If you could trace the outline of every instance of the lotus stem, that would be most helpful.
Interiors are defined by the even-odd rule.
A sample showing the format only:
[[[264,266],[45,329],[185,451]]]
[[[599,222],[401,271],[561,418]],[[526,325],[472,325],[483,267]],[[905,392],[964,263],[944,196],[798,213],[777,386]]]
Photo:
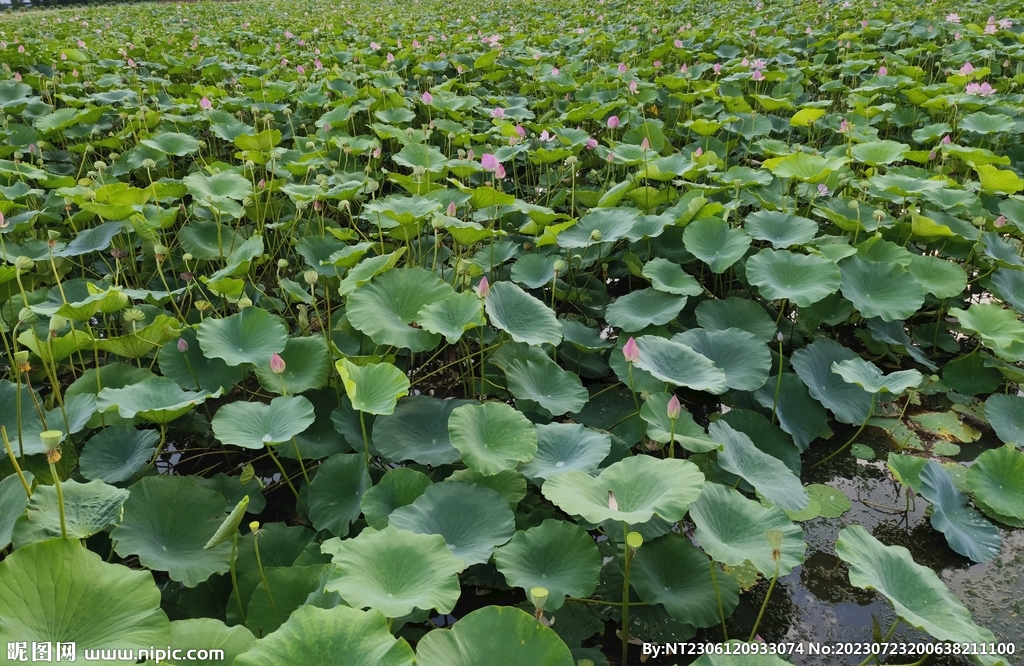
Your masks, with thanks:
[[[66,526],[64,498],[60,481],[53,458],[48,451],[47,457],[51,473],[55,486],[57,497],[61,530],[62,538],[66,539],[68,538]],[[57,458],[59,461],[59,452]]]
[[[291,438],[294,447],[297,459],[299,463],[302,474],[305,481],[308,485],[310,483],[310,479],[306,470],[300,449],[295,436]]]
[[[633,554],[628,542],[629,534],[629,525],[624,522],[623,527],[624,569],[623,576],[623,586],[621,606],[622,634],[621,638],[622,642],[622,666],[628,666],[629,624],[629,597],[630,593],[629,580],[630,568]]]
[[[717,576],[713,558],[710,562],[711,577],[715,592],[719,610],[723,636],[723,642],[728,641],[728,634],[726,626],[724,610],[722,599],[717,581]]]
[[[765,597],[748,639],[748,643],[755,640],[757,630],[765,612],[779,575],[780,563],[781,558],[775,558],[775,570]]]
[[[271,447],[267,445],[266,450],[269,456],[276,466],[281,474],[283,479],[290,489],[296,498],[296,501],[300,499],[299,494],[279,460],[273,452]]]
[[[815,468],[825,463],[849,447],[859,436],[866,426],[873,415],[876,401],[876,394],[871,394],[871,402],[869,410],[864,420],[856,432],[838,449],[819,461],[811,465],[811,469]]]
[[[262,582],[263,582],[267,596],[269,600],[276,620],[279,625],[281,624],[280,618],[262,565],[258,545],[258,529],[253,531],[253,538],[255,557]]]
[[[783,370],[783,351],[782,338],[781,335],[778,339],[779,349],[779,365],[771,415],[771,423],[774,424],[777,418],[777,411],[779,396],[781,391],[781,387]]]
[[[892,636],[903,619],[898,616],[886,634],[878,643],[886,643]],[[878,655],[871,654],[858,664],[858,666],[866,666],[872,661],[878,662]]]
[[[5,427],[0,424],[0,434],[9,458],[23,486],[28,498],[31,498],[32,493],[31,488],[13,452]]]
[[[670,418],[670,429],[669,452],[669,458],[672,459],[674,458],[674,438],[676,422],[676,418]]]
[[[159,424],[160,430],[160,440],[151,460],[143,471],[143,474],[147,473],[151,469],[152,469],[162,452],[166,444],[166,436],[167,428],[166,424]]]
[[[621,607],[623,603],[604,600],[583,598],[566,597],[566,601],[604,605],[608,605],[617,607]],[[629,602],[628,606],[646,606],[651,605],[646,602]]]
[[[640,405],[634,386],[633,375],[632,371],[633,363],[627,360],[627,370],[629,386],[634,403],[637,416],[640,412]],[[642,418],[640,419],[641,437],[641,442],[645,441],[646,435],[645,424]]]
[[[243,626],[245,623],[245,613],[240,596],[240,593],[237,580],[236,566],[238,531],[236,529],[232,539],[232,551],[230,563],[230,572],[232,584]],[[254,544],[255,542],[255,533],[254,535]]]
[[[364,412],[359,411],[359,417],[363,442],[364,446],[365,464],[368,469],[370,462],[369,441],[365,423]]]

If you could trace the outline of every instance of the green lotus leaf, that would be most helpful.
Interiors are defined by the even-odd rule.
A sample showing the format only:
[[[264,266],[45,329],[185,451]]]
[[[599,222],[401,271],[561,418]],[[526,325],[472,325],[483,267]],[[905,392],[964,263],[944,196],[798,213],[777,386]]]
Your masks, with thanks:
[[[160,607],[161,596],[150,572],[133,570],[118,564],[107,563],[97,554],[88,550],[78,540],[50,539],[21,548],[8,555],[0,565],[0,640],[7,644],[13,642],[71,642],[94,649],[132,649],[145,645],[167,645],[170,640],[170,623]],[[118,663],[111,660],[93,662],[107,666]]]
[[[932,504],[933,511],[930,520],[933,527],[944,534],[951,548],[960,554],[977,562],[988,561],[998,555],[1002,544],[1002,539],[997,528],[987,521],[975,510],[967,506],[967,497],[955,487],[949,472],[934,460],[928,460],[919,474],[921,483],[920,494]]]
[[[535,666],[572,666],[576,663],[569,649],[556,632],[540,623],[531,615],[515,607],[487,606],[470,613],[462,618],[450,629],[435,629],[422,638],[417,646],[416,663],[420,666],[519,666],[526,663]]]
[[[967,608],[952,594],[934,571],[915,562],[907,549],[901,546],[885,546],[859,524],[841,529],[836,545],[836,554],[850,565],[850,583],[859,588],[877,591],[887,598],[903,621],[941,641],[982,643],[996,640],[992,633],[974,623]],[[1005,663],[993,656],[983,656],[975,661],[985,664]]]
[[[854,255],[839,262],[842,294],[866,317],[878,317],[885,321],[905,320],[913,316],[924,302],[924,287],[898,264],[869,261]]]
[[[658,379],[677,386],[682,386],[696,390],[704,390],[719,394],[724,392],[728,386],[727,374],[706,357],[682,343],[655,336],[642,336],[635,341],[640,350],[640,357],[635,364]]]
[[[748,259],[746,263],[746,274],[749,281],[759,287],[762,296],[769,300],[787,299],[798,306],[805,307],[817,302],[840,289],[840,271],[837,265],[829,259],[820,256],[797,254],[785,250],[775,251],[766,249]]]
[[[363,495],[372,484],[366,466],[364,457],[359,454],[337,454],[322,462],[308,487],[307,501],[309,518],[316,530],[329,530],[335,536],[344,537],[348,535],[350,524],[359,518],[361,511],[361,500]]]
[[[302,566],[296,565],[265,570],[250,596],[245,614],[246,626],[256,634],[264,636],[278,629],[297,608],[307,605],[319,605],[306,602],[320,585],[321,580],[327,581],[334,568],[333,564],[316,564]],[[330,607],[340,605],[340,598],[334,594],[336,600]]]
[[[770,578],[776,571],[776,564],[772,557],[772,547],[766,535],[767,530],[779,530],[783,532],[779,575],[783,577],[803,562],[806,546],[801,528],[793,524],[784,511],[778,507],[766,507],[756,501],[747,499],[736,490],[714,483],[706,483],[700,497],[691,508],[691,516],[697,527],[695,535],[702,548],[718,562],[731,566],[737,566],[748,560],[765,576]]]
[[[495,491],[482,485],[457,481],[430,485],[415,501],[392,512],[388,518],[389,526],[421,534],[438,534],[444,538],[452,554],[460,559],[466,567],[488,561],[496,546],[506,543],[515,532],[514,515],[507,502]]]
[[[504,470],[514,469],[518,463],[532,459],[537,451],[537,435],[533,424],[521,413],[505,403],[493,402],[469,404],[455,408],[450,415],[448,425],[450,442],[460,452],[467,467],[483,474],[495,474]]]
[[[285,362],[284,373],[276,374],[270,368],[269,363],[256,366],[255,371],[261,386],[270,393],[293,395],[321,388],[327,384],[330,371],[330,355],[324,338],[319,335],[312,337],[289,338],[280,356]]]
[[[149,461],[155,452],[159,439],[159,433],[154,430],[137,430],[130,426],[112,426],[102,430],[87,441],[79,459],[80,470],[83,477],[111,483],[117,483],[129,479]]]
[[[513,470],[507,470],[494,475],[484,475],[470,469],[457,470],[445,479],[446,482],[463,482],[477,484],[497,492],[508,504],[511,509],[515,510],[519,503],[527,496],[527,483],[525,478],[520,472]]]
[[[455,345],[465,332],[470,329],[485,326],[486,322],[483,315],[480,299],[473,292],[461,292],[437,302],[429,304],[422,308],[417,316],[418,323],[424,330],[444,336],[449,344]]]
[[[208,399],[219,397],[221,392],[210,393],[206,391],[196,392],[183,391],[172,379],[164,377],[155,377],[121,389],[104,388],[99,393],[97,399],[97,410],[102,412],[115,407],[122,418],[129,419],[137,417],[160,424],[165,425],[191,411]]]
[[[434,609],[441,613],[450,613],[460,595],[458,574],[463,568],[463,562],[451,553],[443,537],[435,534],[420,534],[388,526],[379,532],[365,531],[353,539],[331,539],[323,543],[322,550],[331,556],[336,568],[325,589],[340,593],[347,603],[354,608],[370,608],[392,618],[405,616],[417,608],[425,610]]]
[[[802,152],[796,152],[781,158],[776,158],[766,161],[764,166],[779,178],[791,178],[812,183],[819,183],[825,181],[832,172],[842,168],[847,159],[832,157],[827,158]]]
[[[572,249],[616,241],[626,237],[638,221],[639,211],[634,209],[610,207],[594,209],[585,214],[576,224],[558,233],[556,241],[560,247]]]
[[[720,420],[709,425],[709,436],[723,445],[717,459],[719,465],[727,471],[742,477],[753,486],[758,492],[775,505],[790,511],[800,511],[808,507],[809,497],[798,476],[794,475],[784,462],[760,450],[747,435],[731,427],[727,422]]]
[[[727,387],[736,390],[755,391],[765,384],[771,367],[771,352],[754,334],[736,327],[722,330],[710,330],[695,328],[673,336],[672,341],[682,343],[712,361],[714,365],[725,373]]]
[[[1012,194],[1021,191],[1024,187],[1024,179],[1021,179],[1015,172],[1008,170],[1003,170],[991,165],[979,165],[974,168],[979,178],[981,188],[986,191]]]
[[[198,341],[196,330],[188,327],[182,329],[179,338],[170,340],[161,347],[158,356],[160,370],[163,375],[172,379],[184,389],[193,391],[200,390],[212,392],[219,390],[228,391],[246,376],[242,366],[229,366],[223,359],[205,355]],[[188,348],[183,354],[179,348],[179,340],[184,340]]]
[[[178,666],[213,666],[233,663],[236,657],[250,649],[256,639],[250,631],[243,626],[228,627],[219,619],[205,618],[186,619],[173,621],[170,625],[170,644],[177,646],[201,646],[208,651],[223,650],[223,659],[195,660],[180,659],[167,661]],[[188,651],[183,651],[186,657]]]
[[[841,490],[825,484],[810,484],[806,489],[812,500],[819,502],[819,515],[826,518],[837,518],[852,508],[852,503],[849,497]]]
[[[735,297],[731,297],[724,299],[709,299],[702,302],[697,306],[695,313],[699,326],[707,330],[724,330],[730,328],[738,328],[752,333],[763,342],[768,342],[776,337],[776,325],[761,306],[752,300]]]
[[[745,254],[751,243],[751,237],[744,229],[731,228],[725,220],[715,217],[706,217],[692,222],[684,229],[683,238],[686,250],[709,266],[714,273],[721,274]]]
[[[963,328],[979,335],[985,345],[999,352],[1004,350],[1013,350],[1024,346],[1024,325],[1019,321],[1015,312],[993,303],[974,303],[966,310],[955,308],[950,308],[949,313],[957,318]]]
[[[349,295],[346,313],[353,327],[369,336],[375,343],[409,349],[415,353],[435,348],[441,338],[438,334],[410,325],[416,322],[420,312],[427,306],[455,296],[452,287],[428,270],[413,268],[387,270],[356,289]]]
[[[519,400],[533,400],[554,415],[579,412],[587,402],[589,394],[577,375],[561,368],[553,362],[539,362],[516,359],[505,368],[509,391]]]
[[[91,481],[85,484],[69,479],[61,484],[64,507],[63,517],[67,537],[71,539],[85,539],[101,531],[109,525],[120,522],[122,507],[129,495],[127,490],[116,488],[101,481]],[[56,487],[51,485],[41,485],[36,488],[28,504],[26,517],[18,521],[14,528],[13,539],[15,548],[20,548],[27,544],[62,536],[62,517]]]
[[[819,437],[827,437],[831,435],[825,408],[809,394],[807,387],[796,374],[783,373],[781,377],[775,376],[770,377],[764,386],[756,392],[755,399],[764,409],[773,410],[782,430],[789,434],[801,453],[806,450],[810,443]]]
[[[854,145],[851,149],[852,155],[856,161],[872,166],[886,165],[903,160],[911,146],[896,141],[886,140],[876,140]]]
[[[252,194],[252,183],[241,175],[230,171],[223,171],[212,175],[207,175],[200,172],[195,172],[184,177],[183,182],[187,187],[190,194],[199,202],[216,203],[222,203],[226,201],[240,201]]]
[[[530,289],[538,289],[551,284],[555,276],[555,264],[558,259],[558,255],[527,254],[516,260],[512,266],[510,276],[513,281],[521,284]]]
[[[687,297],[666,293],[653,288],[648,288],[634,291],[620,297],[613,303],[607,307],[606,320],[609,325],[630,332],[639,331],[649,326],[666,324],[676,318],[686,303]]]
[[[396,639],[390,634],[386,617],[375,611],[366,612],[343,606],[326,609],[309,606],[303,606],[295,611],[278,630],[256,641],[251,648],[235,659],[234,666],[278,666],[282,664],[302,664],[310,666],[412,666],[415,654],[403,638]]]
[[[996,265],[1003,268],[1024,269],[1024,260],[1020,255],[1021,251],[1019,242],[1005,240],[1002,236],[993,232],[986,232],[979,234],[984,246],[984,254],[993,259]]]
[[[485,301],[486,312],[493,326],[508,333],[514,341],[534,345],[549,344],[558,345],[562,338],[562,328],[551,309],[542,302],[524,291],[515,284],[508,282],[499,282],[491,286]]]
[[[703,428],[696,423],[688,411],[682,410],[674,422],[668,415],[667,408],[673,394],[660,392],[650,394],[641,407],[640,416],[647,424],[647,437],[664,445],[673,440],[686,449],[697,453],[710,451],[719,448],[720,444],[708,437]]]
[[[735,430],[746,435],[760,451],[783,462],[792,473],[799,478],[802,466],[799,449],[792,438],[780,428],[769,421],[767,417],[758,412],[746,409],[734,409],[722,415],[720,420],[727,424]]]
[[[542,587],[548,590],[549,596],[541,607],[547,611],[555,611],[562,607],[566,597],[586,598],[595,591],[601,571],[601,555],[594,541],[583,528],[568,521],[548,519],[538,526],[516,533],[506,545],[497,548],[494,553],[495,566],[504,576],[509,585],[523,589],[528,596],[533,587]]]
[[[221,319],[207,318],[199,325],[196,336],[203,353],[210,357],[222,359],[230,366],[236,366],[247,363],[259,366],[267,365],[273,354],[283,352],[287,343],[287,331],[280,319],[259,308],[247,307],[237,313]]]
[[[962,118],[958,125],[959,129],[982,135],[1003,132],[1010,132],[1014,131],[1014,119],[1004,114],[991,114],[983,112],[976,112],[967,115]]]
[[[1000,440],[1005,443],[1024,448],[1024,397],[1015,395],[994,394],[985,401],[985,414]]]
[[[999,298],[1019,311],[1024,311],[1024,271],[1004,268],[999,268],[993,274],[991,280],[994,292]]]
[[[397,509],[412,503],[432,484],[431,480],[421,472],[410,468],[398,467],[387,471],[377,484],[365,490],[361,497],[360,507],[368,526],[381,531],[387,526],[390,514]]]
[[[478,403],[465,400],[442,400],[423,395],[416,395],[399,400],[393,413],[377,419],[373,426],[373,436],[377,450],[391,461],[413,460],[418,463],[433,466],[453,463],[459,459],[461,453],[453,446],[449,433],[449,417],[455,408]]]
[[[341,376],[346,393],[351,401],[353,408],[361,412],[379,415],[388,415],[394,413],[398,399],[408,394],[410,382],[407,376],[395,366],[388,363],[372,363],[365,365],[356,365],[344,358],[336,362],[336,368]]]
[[[695,296],[703,294],[703,289],[696,279],[687,273],[677,264],[663,258],[655,258],[645,264],[642,270],[642,275],[651,281],[652,285],[656,290],[670,294],[685,296]]]
[[[918,387],[924,379],[923,375],[916,370],[897,371],[886,375],[873,363],[858,357],[832,363],[832,372],[839,375],[845,382],[859,386],[866,391],[874,394],[886,392],[898,396],[908,389]]]
[[[389,254],[372,257],[362,261],[351,269],[339,286],[339,293],[343,296],[349,295],[356,289],[368,283],[376,276],[393,268],[407,249],[403,247]]]
[[[1010,445],[986,451],[979,455],[967,472],[967,486],[973,496],[975,504],[986,514],[994,520],[1016,527],[1024,527],[1024,454]]]
[[[29,500],[19,477],[15,474],[11,474],[0,480],[0,547],[5,549],[10,544],[16,521],[24,515]],[[31,489],[34,479],[33,474],[29,471],[24,471],[24,476]]]
[[[535,426],[539,445],[536,454],[531,460],[519,464],[518,469],[529,478],[545,480],[555,475],[575,470],[587,473],[594,472],[611,451],[611,440],[608,434],[589,429],[580,424],[560,423],[552,423]]]
[[[152,569],[168,572],[171,579],[182,583],[187,587],[194,587],[216,573],[228,572],[231,548],[227,542],[210,549],[204,548],[217,531],[224,518],[226,503],[221,495],[198,484],[194,478],[177,476],[149,476],[131,486],[129,496],[124,505],[123,521],[111,533],[111,539],[116,542],[115,551],[122,557],[137,555],[141,564]]]
[[[631,525],[646,523],[656,515],[669,522],[681,520],[686,514],[692,502],[699,496],[704,485],[704,476],[694,464],[680,459],[658,459],[644,455],[626,458],[607,467],[595,478],[582,471],[574,471],[558,474],[547,479],[542,488],[544,496],[568,514],[581,516],[590,523],[596,524],[609,520],[624,522]]]
[[[914,255],[912,262],[908,267],[908,271],[924,288],[928,292],[938,298],[953,298],[957,296],[965,289],[967,282],[967,274],[959,264],[937,257],[926,255]]]
[[[821,339],[792,354],[792,365],[812,396],[823,405],[834,413],[837,420],[851,424],[859,424],[864,421],[872,410],[872,399],[870,394],[856,385],[845,382],[839,375],[832,372],[832,365],[836,363],[860,358],[853,351],[832,340]]]
[[[808,243],[814,238],[818,231],[818,224],[811,219],[793,214],[779,211],[758,210],[747,216],[744,222],[744,227],[751,237],[758,240],[768,241],[777,250]]]
[[[563,331],[564,341],[568,342],[581,351],[599,351],[613,346],[613,342],[601,337],[600,331],[591,328],[576,320],[563,318],[559,320],[562,325]]]
[[[146,139],[142,139],[139,143],[167,155],[184,156],[198,151],[200,146],[199,141],[193,137],[187,134],[165,132]]]
[[[652,604],[662,604],[671,616],[678,621],[696,627],[710,627],[719,624],[722,612],[727,617],[732,614],[739,602],[739,586],[735,578],[724,573],[718,564],[712,565],[709,558],[684,537],[670,533],[649,542],[645,542],[632,559],[630,581],[641,599]],[[717,570],[712,574],[712,566]]]
[[[269,404],[254,402],[237,401],[222,406],[214,416],[212,423],[213,433],[223,444],[237,446],[250,449],[262,449],[265,445],[287,442],[310,426],[315,420],[313,405],[308,399],[302,396],[282,396],[273,399]]]

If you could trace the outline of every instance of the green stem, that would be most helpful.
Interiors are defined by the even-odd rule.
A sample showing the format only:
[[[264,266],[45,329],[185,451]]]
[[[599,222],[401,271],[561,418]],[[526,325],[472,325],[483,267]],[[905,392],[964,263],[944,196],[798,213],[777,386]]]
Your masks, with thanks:
[[[670,422],[670,430],[669,453],[669,457],[670,459],[674,458],[674,435],[675,431],[676,419],[671,417]]]
[[[622,604],[621,602],[616,602],[596,599],[580,598],[567,597],[565,601],[570,601],[574,602],[613,606],[621,608]],[[646,602],[629,602],[629,606],[644,606],[651,605]]]
[[[711,576],[716,596],[719,610],[724,642],[729,640],[726,626],[724,610],[722,599],[717,581],[717,577],[716,573],[714,560],[710,560]]]
[[[232,540],[232,552],[230,564],[230,572],[232,584],[241,619],[241,624],[245,625],[245,613],[241,599],[238,585],[236,569],[237,546],[238,536],[238,531],[236,530]],[[254,539],[255,542],[255,534]]]
[[[775,571],[755,622],[748,639],[748,642],[753,642],[756,636],[756,632],[762,619],[768,604],[779,574],[780,562],[780,558],[775,558]]]
[[[23,486],[27,496],[31,498],[32,493],[31,488],[25,477],[23,472],[14,455],[5,427],[0,424],[0,438],[1,436],[9,458]]]
[[[292,483],[288,475],[279,460],[273,452],[270,446],[266,446],[266,451],[271,459],[277,467],[281,474],[283,479],[286,483],[296,498],[296,501],[300,499],[299,493]]]
[[[364,412],[359,411],[359,417],[364,447],[365,461],[366,466],[369,467],[370,461],[369,441],[364,418]]]
[[[295,451],[297,460],[298,460],[303,477],[308,486],[310,479],[306,470],[300,449],[295,436],[293,436],[292,441]]]
[[[838,449],[819,461],[810,466],[813,469],[825,463],[843,451],[851,445],[862,432],[873,415],[876,399],[876,395],[872,394],[870,407],[867,415],[858,429],[851,438]]]
[[[771,423],[774,424],[777,417],[777,409],[779,396],[781,391],[781,387],[783,371],[783,353],[782,340],[779,338],[779,365],[776,385],[771,416]]]
[[[894,633],[901,622],[901,617],[897,617],[887,633],[879,642],[882,643],[887,643]],[[865,658],[858,666],[866,666],[872,661],[878,662],[878,655],[872,654]]]
[[[633,374],[632,371],[633,363],[628,361],[627,362],[627,370],[629,386],[633,399],[637,414],[640,414],[640,407],[638,397],[634,388]],[[645,429],[645,424],[642,418],[640,419],[641,433],[641,443],[645,440],[646,436]]]
[[[630,593],[629,582],[630,567],[632,558],[632,554],[627,541],[629,530],[628,524],[623,522],[623,546],[625,550],[625,555],[623,581],[623,587],[621,607],[622,627],[622,666],[628,666],[629,624],[629,597]]]
[[[152,459],[140,475],[141,476],[145,475],[150,469],[152,469],[162,452],[166,444],[166,440],[167,426],[164,424],[160,424],[160,440],[157,448],[153,455]]]
[[[258,545],[258,531],[253,533],[254,540],[253,538],[256,563],[268,598],[275,616],[275,619],[279,626],[281,623],[280,618],[262,566]]]
[[[62,538],[68,539],[65,517],[65,513],[64,498],[60,481],[54,462],[49,462],[49,466],[56,490]]]

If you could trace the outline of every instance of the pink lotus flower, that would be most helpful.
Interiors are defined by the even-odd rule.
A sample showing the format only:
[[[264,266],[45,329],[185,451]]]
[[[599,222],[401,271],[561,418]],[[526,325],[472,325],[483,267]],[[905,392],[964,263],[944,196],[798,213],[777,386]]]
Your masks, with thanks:
[[[501,180],[506,177],[506,172],[502,164],[499,163],[494,171],[496,179]]]
[[[965,93],[985,97],[992,95],[997,91],[987,82],[983,82],[980,84],[976,82],[968,83],[965,89]]]
[[[553,76],[557,76],[560,74],[560,70],[558,68],[554,67],[551,70],[550,74]]]
[[[948,13],[945,18],[946,22],[957,24],[961,24],[961,17],[956,13]]]
[[[637,81],[633,80],[629,82],[628,88],[631,93],[636,93],[637,91]]]
[[[82,40],[78,40],[77,42],[77,46],[80,48],[85,48],[86,46],[85,42]]]
[[[282,58],[280,62],[281,66],[284,67],[288,65],[288,61],[286,58]]]
[[[686,63],[683,63],[680,68],[680,72],[684,74],[688,73],[688,67]]]
[[[999,21],[998,24],[999,28],[1006,30],[1011,28],[1013,24],[1012,20],[1005,18]]]
[[[526,136],[526,132],[525,128],[521,125],[516,125],[515,130],[516,134],[521,138],[525,138]]]
[[[755,69],[750,77],[755,81],[761,81],[765,78],[763,74],[760,70]]]
[[[827,186],[823,183],[817,185],[817,193],[821,196],[828,196],[830,192]]]
[[[714,72],[716,75],[721,73],[722,69],[722,65],[721,64],[717,62],[713,64],[712,68]]]
[[[128,58],[127,63],[130,68],[134,68],[136,67],[136,63],[135,62],[132,58]]]
[[[670,419],[675,420],[681,415],[681,404],[677,396],[674,393],[667,405],[667,414]]]
[[[1004,227],[1006,223],[1006,219],[1005,215],[999,215],[994,222],[994,227],[999,228]]]
[[[371,41],[370,44],[370,49],[373,50],[378,50],[381,48],[379,44],[375,42]]]
[[[960,68],[959,73],[962,75],[967,76],[974,72],[975,69],[971,63],[967,62]]]
[[[305,73],[304,67],[300,65],[299,64],[296,68],[296,72],[301,75]]]
[[[627,66],[623,63],[619,63],[617,68],[619,73],[623,74],[627,72]]]
[[[426,91],[422,94],[421,99],[424,104],[429,105],[433,102],[433,97],[429,91]]]
[[[985,26],[983,33],[989,35],[995,34],[997,31],[997,27],[994,23],[990,23]]]
[[[389,52],[386,57],[387,62],[392,63],[394,62],[395,58],[393,54]]]
[[[314,60],[314,68],[317,72],[318,71],[323,69],[323,65],[320,59],[318,58]]]
[[[862,20],[861,23],[862,28],[864,29],[868,28],[869,24],[870,23],[866,20]]]
[[[694,157],[698,157],[698,158],[703,155],[703,151],[704,152],[702,147],[698,147],[694,152]]]
[[[0,229],[5,228],[7,228],[10,224],[10,223],[6,221],[2,211],[0,211]]]
[[[504,117],[504,110],[500,107],[495,107],[490,114],[492,118],[500,118]]]
[[[655,60],[653,63],[653,67],[656,68],[660,68],[662,64],[660,60]]]
[[[204,110],[208,111],[212,109],[212,102],[205,96],[200,99],[200,107]]]
[[[845,118],[841,120],[839,131],[841,133],[845,133],[849,130],[849,126],[847,121]]]
[[[543,130],[539,138],[540,141],[544,141],[544,142],[552,140],[554,138],[549,134],[548,130]]]
[[[189,348],[187,341],[183,338],[179,338],[177,345],[177,350],[183,354],[188,352]]]
[[[454,201],[451,201],[447,207],[446,211],[446,215],[450,217],[455,217],[457,214],[457,209],[456,205]]]
[[[640,357],[640,351],[634,338],[630,337],[625,344],[622,350],[622,352],[628,363],[635,363]]]
[[[612,116],[607,119],[607,125],[609,129],[614,129],[620,126],[620,119],[615,115]]]
[[[286,364],[282,357],[277,353],[273,353],[269,363],[270,370],[275,374],[279,375],[283,374],[286,368]]]
[[[67,60],[67,56],[65,53],[61,52],[60,55],[60,59],[61,61],[65,61]]]
[[[331,127],[330,123],[324,123],[322,130],[325,133],[330,133],[332,128]]]
[[[673,43],[674,47],[677,48],[682,48],[683,44],[681,40],[679,39],[675,39]]]
[[[486,153],[481,156],[481,164],[484,170],[490,172],[495,172],[500,164],[495,155],[490,153]]]
[[[745,58],[741,61],[741,65],[745,67],[748,67],[750,64],[749,60],[746,58]]]
[[[477,295],[481,298],[486,298],[490,292],[489,282],[486,276],[483,276],[475,289]]]
[[[293,38],[294,34],[289,31],[285,31],[284,36],[289,39]]]
[[[23,45],[19,45],[18,49],[18,53],[23,54],[25,53],[25,48]]]
[[[257,184],[257,189],[262,190],[266,189],[266,180],[262,178],[261,178],[259,182]]]
[[[888,75],[888,71],[886,67],[884,65],[879,67],[878,72],[877,71],[878,76],[883,76],[883,77]]]
[[[949,145],[951,142],[951,138],[949,135],[945,135],[942,139],[941,141],[942,145]]]
[[[593,150],[598,146],[598,141],[594,138],[589,138],[586,143],[585,146],[587,150]]]

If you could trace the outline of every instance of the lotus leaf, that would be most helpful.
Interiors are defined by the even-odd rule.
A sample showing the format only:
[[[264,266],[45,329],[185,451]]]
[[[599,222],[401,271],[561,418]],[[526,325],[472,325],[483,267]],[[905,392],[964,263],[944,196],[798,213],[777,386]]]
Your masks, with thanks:
[[[212,424],[214,435],[224,444],[259,450],[268,444],[277,444],[288,441],[311,425],[315,419],[313,406],[306,397],[298,396],[281,396],[272,400],[269,404],[254,402],[235,402],[225,405],[219,409],[214,417]]]
[[[920,494],[932,504],[933,512],[930,519],[933,527],[944,533],[951,548],[957,552],[976,561],[987,561],[998,555],[1002,542],[998,529],[986,520],[976,511],[967,506],[967,498],[955,487],[949,472],[936,462],[931,460],[924,465],[919,475],[921,485]]]
[[[533,425],[527,418],[508,405],[500,402],[488,402],[462,405],[451,411],[448,422],[448,430],[451,444],[462,454],[463,460],[468,467],[483,474],[495,474],[504,470],[514,469],[518,463],[531,460],[538,451],[538,438]]]
[[[268,364],[273,354],[284,351],[287,343],[286,329],[279,319],[264,310],[254,307],[249,307],[222,319],[206,319],[198,327],[196,337],[204,354],[210,357],[221,359],[230,366],[237,366],[245,363],[261,366]]]
[[[485,300],[486,313],[495,327],[506,332],[517,342],[535,345],[547,343],[556,345],[562,340],[562,329],[551,309],[513,283],[501,282],[490,287],[490,291]]]
[[[611,440],[608,434],[589,429],[580,424],[560,423],[552,423],[536,426],[538,446],[536,455],[528,461],[519,464],[518,469],[529,478],[545,480],[555,475],[575,470],[587,473],[594,472],[611,451]]]
[[[553,630],[536,621],[531,615],[512,607],[486,606],[463,617],[449,630],[433,630],[421,639],[417,647],[417,664],[424,666],[477,666],[481,664],[496,666],[516,666],[529,663],[538,666],[574,666],[575,662],[569,649]]]

